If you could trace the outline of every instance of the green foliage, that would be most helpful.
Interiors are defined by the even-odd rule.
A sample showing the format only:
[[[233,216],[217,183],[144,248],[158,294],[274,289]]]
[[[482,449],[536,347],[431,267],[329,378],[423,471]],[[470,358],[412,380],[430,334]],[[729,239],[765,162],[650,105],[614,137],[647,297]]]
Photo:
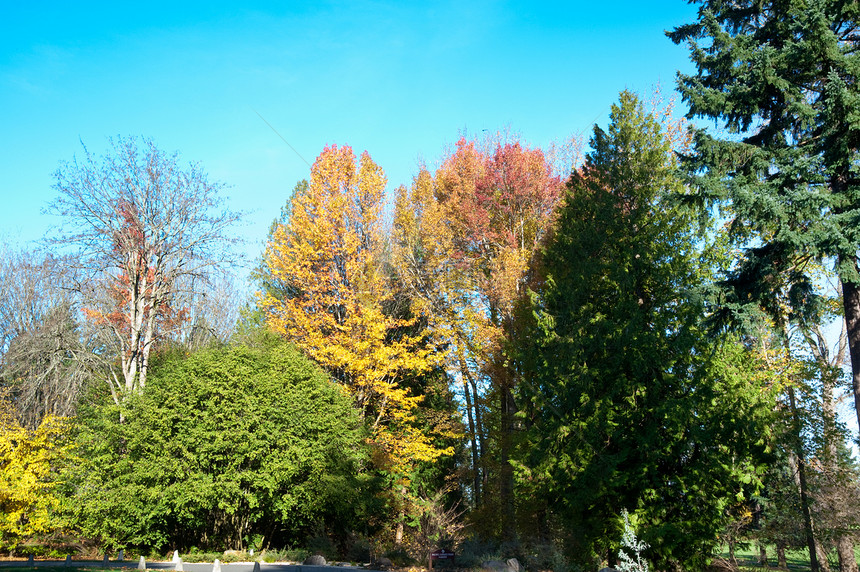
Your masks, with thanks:
[[[719,325],[747,325],[749,315],[760,307],[774,317],[782,313],[773,293],[785,291],[796,316],[819,311],[813,290],[815,267],[808,262],[834,260],[842,282],[858,284],[857,247],[860,242],[860,226],[856,223],[860,210],[860,113],[860,54],[857,37],[860,4],[843,0],[797,0],[724,2],[720,0],[700,0],[699,19],[668,34],[676,43],[687,43],[698,73],[679,76],[679,89],[690,106],[690,115],[712,119],[728,128],[728,136],[719,137],[700,129],[695,138],[695,152],[685,159],[701,200],[708,205],[718,205],[731,223],[729,230],[747,249],[721,289]]]
[[[529,404],[521,413],[530,429],[520,481],[548,499],[548,510],[562,518],[571,558],[585,565],[616,554],[622,530],[617,514],[629,506],[644,528],[644,539],[651,547],[645,557],[661,566],[673,560],[691,568],[702,566],[716,541],[726,507],[755,487],[764,450],[762,416],[772,408],[748,376],[731,368],[744,349],[731,343],[709,348],[698,326],[704,308],[695,288],[698,282],[691,218],[674,200],[685,190],[677,178],[671,140],[633,94],[622,92],[619,105],[613,106],[608,133],[596,126],[585,168],[573,175],[553,238],[544,255],[546,280],[532,297],[532,331],[520,353]]]
[[[255,559],[249,553],[244,551],[214,552],[202,552],[196,549],[196,547],[192,547],[188,553],[181,554],[181,558],[184,563],[212,563],[216,558],[222,563],[245,562]]]
[[[281,550],[265,550],[261,555],[262,561],[269,563],[290,561],[293,562],[303,562],[309,555],[308,551],[304,549],[283,549]]]
[[[286,544],[285,539],[303,535],[327,522],[343,528],[356,523],[364,499],[373,495],[359,469],[365,458],[362,430],[347,395],[322,372],[290,346],[280,345],[259,349],[204,350],[187,357],[167,357],[153,373],[145,392],[120,410],[110,404],[94,408],[80,419],[77,438],[78,462],[69,468],[68,511],[83,534],[98,538],[110,546],[162,547],[166,546],[243,547],[244,539],[262,535],[265,544]]]
[[[269,270],[265,261],[261,259],[251,272],[250,277],[264,295],[270,295],[279,299],[285,299],[294,296],[297,291],[295,286],[281,276],[277,276]],[[275,218],[271,223],[267,237],[266,243],[272,242],[279,227],[289,225],[292,212],[293,201],[309,193],[310,187],[308,180],[304,179],[296,183],[285,203],[281,208],[279,217]]]

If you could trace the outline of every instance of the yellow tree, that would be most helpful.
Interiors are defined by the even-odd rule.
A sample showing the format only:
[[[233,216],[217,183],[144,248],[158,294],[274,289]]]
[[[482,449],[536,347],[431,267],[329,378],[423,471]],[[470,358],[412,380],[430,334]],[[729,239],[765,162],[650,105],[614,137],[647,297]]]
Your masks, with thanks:
[[[352,394],[356,404],[371,429],[376,459],[382,467],[405,483],[414,464],[452,454],[452,450],[437,448],[429,431],[415,424],[415,412],[423,397],[402,386],[403,377],[424,374],[439,363],[439,357],[428,344],[426,332],[419,331],[414,320],[394,317],[387,310],[394,295],[383,267],[385,243],[382,222],[386,176],[365,151],[358,161],[350,147],[329,146],[320,155],[313,166],[308,189],[293,196],[290,219],[276,228],[266,249],[265,264],[272,277],[285,285],[286,295],[261,294],[261,302],[270,327],[301,348],[304,352],[324,367]]]
[[[0,399],[0,507],[2,514],[0,521],[0,535],[4,543],[14,543],[23,537],[49,531],[51,527],[51,513],[58,505],[58,500],[52,491],[54,484],[51,464],[63,452],[58,440],[65,432],[64,419],[50,415],[45,416],[37,429],[31,431],[21,426],[15,419],[12,406],[4,399]]]

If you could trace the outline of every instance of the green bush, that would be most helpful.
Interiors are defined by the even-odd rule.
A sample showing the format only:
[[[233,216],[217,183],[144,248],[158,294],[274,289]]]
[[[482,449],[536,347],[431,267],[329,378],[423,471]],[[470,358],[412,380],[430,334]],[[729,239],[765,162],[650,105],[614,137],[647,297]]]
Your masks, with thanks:
[[[371,560],[371,545],[365,538],[356,538],[348,546],[345,555],[347,560],[354,563],[369,563]]]
[[[463,542],[459,552],[456,556],[458,568],[480,568],[482,562],[486,560],[498,560],[502,559],[498,544],[484,541],[476,538],[470,538]]]
[[[190,551],[186,554],[181,555],[182,562],[195,563],[205,562],[210,563],[217,559],[224,563],[247,560],[247,556],[243,553],[227,554],[219,552],[209,552],[194,550],[188,550]]]
[[[333,541],[327,536],[320,533],[309,538],[306,543],[306,547],[309,554],[314,554],[323,556],[328,561],[335,560],[338,556],[338,551]]]
[[[76,438],[78,461],[67,469],[67,506],[70,517],[84,535],[98,539],[109,548],[133,546],[157,548],[198,546],[203,550],[244,547],[244,539],[266,534],[267,545],[277,545],[320,529],[327,520],[349,527],[367,494],[358,467],[366,455],[362,429],[349,397],[320,370],[291,346],[280,345],[261,349],[241,348],[199,351],[188,357],[173,355],[164,358],[152,370],[145,391],[117,409],[111,402],[82,412]]]
[[[270,550],[267,549],[262,552],[261,556],[263,561],[267,563],[280,562],[303,562],[310,553],[304,549],[292,549]]]
[[[418,564],[416,560],[412,558],[406,550],[402,548],[396,548],[386,552],[385,555],[395,566],[402,567],[412,566]]]

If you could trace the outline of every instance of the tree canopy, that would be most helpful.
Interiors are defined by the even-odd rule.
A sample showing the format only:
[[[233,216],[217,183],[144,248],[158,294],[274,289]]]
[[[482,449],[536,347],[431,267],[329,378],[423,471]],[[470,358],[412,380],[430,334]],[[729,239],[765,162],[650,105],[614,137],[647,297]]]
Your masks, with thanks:
[[[100,159],[86,150],[83,159],[64,163],[55,173],[55,188],[59,194],[48,210],[64,220],[53,240],[64,249],[74,249],[76,273],[69,273],[84,300],[88,318],[111,331],[120,359],[121,376],[111,373],[107,380],[116,403],[142,390],[146,383],[150,354],[160,330],[168,330],[184,319],[178,292],[194,278],[203,279],[207,269],[230,258],[228,246],[235,241],[228,229],[240,216],[224,207],[220,184],[211,183],[198,164],[182,168],[177,153],[170,154],[158,148],[152,140],[129,137],[112,140],[110,151]]]
[[[796,319],[816,310],[815,275],[819,264],[832,264],[841,282],[844,317],[847,325],[856,413],[860,420],[860,264],[857,247],[860,241],[860,113],[860,4],[850,0],[797,0],[724,2],[719,0],[703,0],[696,21],[667,33],[674,42],[688,44],[696,74],[679,74],[679,90],[690,107],[689,115],[713,119],[729,130],[725,136],[716,136],[703,129],[696,133],[694,153],[685,158],[702,202],[723,208],[733,234],[747,250],[728,277],[720,302],[726,322],[742,318],[753,307],[762,307],[778,321],[780,312],[777,296],[786,293]]]
[[[246,547],[249,537],[259,535],[268,543],[285,544],[292,535],[306,534],[324,521],[360,528],[361,501],[369,497],[359,466],[367,460],[362,427],[348,397],[323,372],[291,346],[281,344],[260,349],[201,350],[188,357],[166,355],[154,369],[146,392],[123,403],[126,419],[122,423],[116,406],[106,405],[83,413],[77,438],[76,461],[69,467],[65,480],[72,489],[70,509],[82,532],[111,546]]]

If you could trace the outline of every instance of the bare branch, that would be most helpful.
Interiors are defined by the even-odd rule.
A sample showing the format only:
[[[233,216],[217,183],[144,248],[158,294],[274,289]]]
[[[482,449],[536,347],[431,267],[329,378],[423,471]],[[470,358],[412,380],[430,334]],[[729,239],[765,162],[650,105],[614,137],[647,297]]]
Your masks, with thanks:
[[[235,261],[231,246],[240,241],[228,232],[241,215],[226,208],[220,193],[224,185],[209,182],[199,165],[180,166],[178,155],[164,152],[149,139],[119,138],[111,141],[111,150],[99,159],[84,149],[84,158],[63,164],[55,174],[55,189],[59,194],[47,211],[64,218],[64,223],[51,239],[51,244],[75,250],[77,286],[84,299],[85,310],[91,321],[111,331],[116,342],[124,378],[117,394],[117,403],[145,386],[150,352],[160,335],[177,328],[185,316],[177,295],[180,282],[204,275],[217,267]]]

